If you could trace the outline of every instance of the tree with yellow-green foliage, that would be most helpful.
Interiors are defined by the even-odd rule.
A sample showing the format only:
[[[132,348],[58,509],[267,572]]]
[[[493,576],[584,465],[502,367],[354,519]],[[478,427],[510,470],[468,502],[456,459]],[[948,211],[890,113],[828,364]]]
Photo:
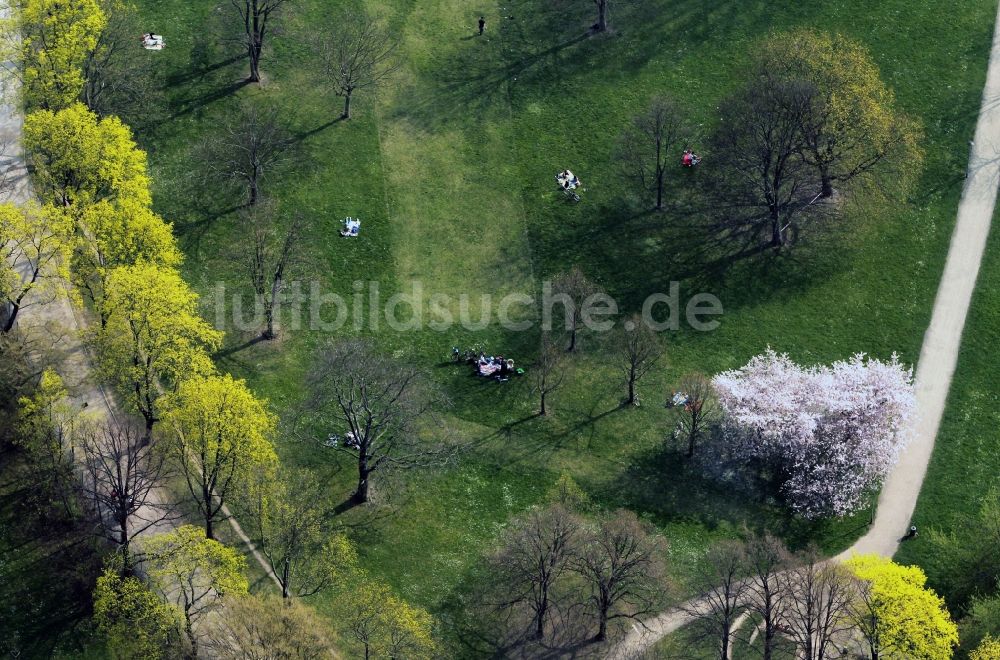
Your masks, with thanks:
[[[151,204],[146,154],[136,146],[129,128],[116,117],[99,118],[82,104],[76,103],[58,111],[42,110],[29,114],[24,121],[24,146],[35,169],[33,179],[36,190],[44,200],[60,206],[74,206],[78,208],[103,200],[125,200],[147,206]]]
[[[191,496],[205,522],[205,532],[208,538],[214,538],[213,527],[229,497],[232,488],[243,485],[252,475],[273,470],[278,460],[271,440],[278,420],[268,409],[267,402],[254,396],[245,383],[226,374],[222,376],[198,376],[185,380],[163,401],[165,447],[184,475]]]
[[[0,322],[0,332],[7,333],[13,329],[20,311],[29,305],[47,302],[63,292],[59,279],[68,276],[66,265],[73,246],[73,223],[60,209],[51,207],[40,208],[30,205],[22,208],[9,203],[0,204]]]
[[[118,267],[144,263],[172,269],[180,265],[182,257],[172,232],[172,227],[146,205],[130,199],[115,201],[103,200],[84,209],[80,218],[81,236],[73,264],[74,282],[84,290],[94,303],[100,309],[107,277],[112,270]]]
[[[283,598],[310,596],[329,588],[356,569],[357,557],[354,547],[346,537],[333,531],[329,522],[334,518],[334,507],[327,491],[310,470],[282,470],[275,473],[260,471],[242,486],[246,494],[241,503],[248,514],[261,550],[281,585]]]
[[[79,97],[84,87],[84,65],[97,47],[99,37],[108,22],[98,0],[25,0],[14,5],[18,7],[13,18],[9,19],[4,27],[8,37],[15,29],[20,31],[21,40],[16,52],[12,54],[22,76],[22,90],[27,107],[57,110],[67,107]]]
[[[343,629],[361,648],[365,659],[405,657],[409,660],[428,660],[434,656],[437,646],[433,636],[434,619],[427,611],[409,604],[395,596],[387,585],[361,572],[354,583],[337,598],[338,612],[337,620],[342,623]]]
[[[757,73],[766,84],[801,82],[809,86],[807,109],[799,115],[803,143],[802,156],[819,174],[822,197],[831,197],[837,184],[846,184],[857,177],[871,173],[876,166],[893,160],[896,186],[919,170],[921,154],[918,144],[921,133],[917,125],[897,108],[894,95],[881,79],[879,70],[867,49],[859,42],[838,34],[830,34],[807,28],[772,34],[762,43],[757,56]]]
[[[273,659],[290,660],[331,660],[338,657],[326,632],[330,626],[307,606],[298,601],[284,601],[276,596],[250,595],[227,599],[218,615],[206,623],[208,640],[205,644],[212,657],[224,660]]]
[[[191,657],[196,657],[198,641],[194,633],[194,622],[219,605],[220,599],[230,596],[238,597],[248,593],[249,584],[245,575],[246,559],[237,551],[205,536],[204,531],[193,525],[184,525],[173,531],[153,536],[142,544],[147,557],[146,571],[153,584],[169,602],[176,602],[183,615],[185,632],[192,650]]]
[[[114,660],[172,660],[183,656],[185,638],[183,632],[183,616],[178,607],[164,601],[136,577],[122,577],[119,572],[109,568],[98,579],[93,593],[94,609],[93,617],[97,628],[105,637],[109,654]]]
[[[161,386],[173,391],[184,379],[214,373],[214,366],[208,353],[221,345],[222,335],[198,316],[197,297],[175,270],[146,263],[139,264],[115,268],[107,276],[103,299],[97,312],[105,320],[92,339],[97,352],[97,365],[102,376],[116,385],[127,406],[141,415],[145,422],[147,439],[160,416]]]
[[[16,425],[18,442],[25,451],[28,458],[28,468],[40,491],[53,500],[58,501],[68,516],[77,513],[72,488],[74,476],[73,431],[78,422],[78,416],[67,399],[67,391],[61,376],[50,368],[42,373],[33,394],[20,398]]]
[[[922,658],[926,660],[949,660],[959,640],[956,624],[952,621],[942,598],[926,586],[926,575],[918,566],[903,566],[876,555],[859,555],[847,561],[846,565],[861,582],[858,598],[852,609],[852,619],[869,647],[872,660],[895,658]]]
[[[1000,660],[1000,638],[995,638],[988,635],[970,654],[970,660]]]

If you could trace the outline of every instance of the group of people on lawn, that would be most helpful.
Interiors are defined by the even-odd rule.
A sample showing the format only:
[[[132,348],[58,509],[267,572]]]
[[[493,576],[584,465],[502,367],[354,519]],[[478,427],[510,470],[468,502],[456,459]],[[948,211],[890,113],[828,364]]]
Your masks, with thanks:
[[[500,378],[507,376],[514,372],[515,368],[513,359],[506,359],[502,356],[487,356],[481,353],[476,363],[477,374],[483,376],[489,377],[494,376]]]

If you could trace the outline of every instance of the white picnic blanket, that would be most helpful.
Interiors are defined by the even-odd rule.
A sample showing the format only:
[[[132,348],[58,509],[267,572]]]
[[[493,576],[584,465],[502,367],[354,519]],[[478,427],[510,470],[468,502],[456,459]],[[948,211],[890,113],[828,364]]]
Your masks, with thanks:
[[[165,45],[165,41],[162,35],[149,34],[151,35],[144,35],[142,42],[143,47],[148,50],[162,50]]]
[[[347,217],[343,222],[344,229],[340,232],[341,236],[346,236],[354,237],[358,236],[361,222],[360,219]]]

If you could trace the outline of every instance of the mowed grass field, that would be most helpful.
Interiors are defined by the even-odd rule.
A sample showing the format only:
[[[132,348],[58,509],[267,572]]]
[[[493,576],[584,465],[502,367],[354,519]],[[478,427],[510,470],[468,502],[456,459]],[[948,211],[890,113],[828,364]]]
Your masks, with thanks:
[[[915,512],[914,522],[922,532],[933,529],[948,533],[963,519],[976,520],[984,496],[992,489],[1000,488],[1000,441],[997,436],[998,400],[997,374],[1000,370],[1000,359],[995,348],[1000,334],[1000,251],[1000,236],[994,223],[963,337],[963,342],[945,413],[938,435],[933,456]],[[930,584],[943,589],[948,558],[935,550],[929,534],[921,533],[918,537],[902,545],[896,560],[922,565],[927,571]]]
[[[139,141],[149,151],[157,210],[174,223],[186,254],[185,275],[202,294],[206,315],[214,319],[216,282],[239,292],[238,269],[229,256],[241,238],[235,211],[242,198],[220,192],[197,161],[198,147],[241,102],[273,106],[297,139],[294,163],[270,175],[263,188],[286,216],[298,212],[306,223],[303,250],[310,260],[292,277],[350,298],[354,281],[377,282],[383,301],[419,280],[426,294],[469,295],[478,310],[479,294],[538,293],[545,279],[576,264],[615,297],[625,313],[638,310],[646,296],[679,281],[682,301],[701,290],[718,296],[726,310],[718,330],[664,332],[665,358],[640,385],[643,406],[625,410],[610,338],[587,335],[547,418],[534,417],[537,402],[526,379],[496,386],[445,362],[452,346],[478,342],[530,366],[538,333],[510,333],[495,325],[478,332],[362,328],[385,352],[425,365],[452,401],[443,430],[463,439],[469,448],[458,461],[438,469],[375,478],[380,515],[354,509],[343,516],[367,566],[414,602],[440,614],[507,519],[539,500],[561,472],[569,472],[601,507],[630,507],[660,527],[670,542],[669,562],[681,596],[686,572],[713,539],[735,534],[742,525],[772,528],[797,548],[813,541],[833,552],[860,536],[870,514],[810,525],[791,519],[775,501],[751,502],[701,478],[663,444],[671,423],[661,404],[682,373],[733,368],[769,346],[803,362],[828,362],[862,351],[884,359],[895,351],[910,364],[916,359],[948,244],[985,73],[995,1],[971,0],[946,11],[930,0],[795,2],[665,0],[612,4],[612,34],[587,38],[593,4],[582,0],[513,0],[475,5],[459,0],[370,0],[365,3],[300,0],[271,40],[262,87],[241,85],[248,67],[238,47],[224,38],[239,25],[225,18],[229,3],[138,0],[143,28],[167,36],[167,50],[139,55],[155,59],[158,110],[135,124]],[[924,124],[925,168],[912,195],[893,203],[874,195],[850,199],[841,218],[779,258],[760,258],[719,267],[703,249],[707,235],[682,207],[660,215],[641,210],[613,152],[617,136],[656,93],[676,96],[702,140],[711,131],[718,101],[740,83],[748,51],[771,31],[799,26],[842,32],[866,43],[903,110]],[[337,11],[363,8],[383,19],[400,36],[400,67],[378,92],[358,96],[351,121],[337,121],[343,101],[325,92],[307,44],[311,34],[332,28]],[[291,317],[280,341],[246,346],[252,335],[230,329],[218,366],[244,378],[287,419],[302,394],[302,379],[318,346],[335,336],[356,334],[350,325],[334,333],[289,329]],[[317,469],[338,501],[350,495],[354,473],[347,458],[285,434],[277,447],[284,461]],[[554,188],[552,174],[567,166],[584,180],[583,202],[568,206]],[[670,172],[671,197],[677,198],[711,172],[711,153],[697,172]],[[363,218],[360,239],[340,239],[337,223],[348,215]],[[473,36],[480,14],[488,19],[485,37]]]

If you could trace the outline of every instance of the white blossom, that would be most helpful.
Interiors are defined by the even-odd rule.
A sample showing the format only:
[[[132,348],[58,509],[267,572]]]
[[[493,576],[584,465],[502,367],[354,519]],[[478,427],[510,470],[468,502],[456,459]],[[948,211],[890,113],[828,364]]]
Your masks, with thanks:
[[[859,354],[829,366],[802,367],[792,362],[787,355],[769,351],[751,359],[745,367],[719,374],[712,380],[728,425],[737,430],[740,451],[747,458],[777,462],[783,473],[782,490],[794,510],[807,517],[850,514],[862,507],[866,496],[882,482],[908,440],[908,423],[914,410],[912,371],[902,366],[895,355],[887,363]]]

